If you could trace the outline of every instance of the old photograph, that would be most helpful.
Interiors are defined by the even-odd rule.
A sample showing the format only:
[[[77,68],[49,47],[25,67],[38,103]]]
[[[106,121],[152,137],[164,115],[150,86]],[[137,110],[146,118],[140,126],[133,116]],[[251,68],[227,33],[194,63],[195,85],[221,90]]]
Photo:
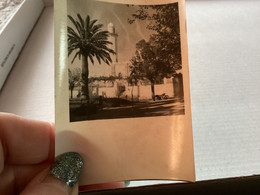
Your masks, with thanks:
[[[178,2],[164,5],[128,5],[96,1],[92,1],[72,0],[74,1],[67,1],[67,35],[68,57],[68,78],[70,122],[92,120],[124,118],[168,116],[185,114],[182,66],[182,58]]]
[[[180,180],[195,181],[195,174],[190,97],[188,55],[185,7],[185,0],[55,0],[54,8],[55,40],[55,156],[71,151],[75,151],[82,155],[87,164],[83,169],[79,185],[85,185],[123,181],[144,180]]]

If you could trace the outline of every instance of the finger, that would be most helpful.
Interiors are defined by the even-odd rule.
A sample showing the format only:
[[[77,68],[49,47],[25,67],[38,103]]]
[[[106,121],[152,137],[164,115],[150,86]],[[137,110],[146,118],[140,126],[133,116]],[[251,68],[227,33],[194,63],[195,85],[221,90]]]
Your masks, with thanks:
[[[29,185],[25,188],[21,194],[21,195],[38,194],[46,195],[49,194],[55,194],[59,195],[60,194],[62,195],[69,194],[71,189],[69,187],[65,182],[60,181],[60,180],[49,175],[49,168],[43,171],[36,176]]]
[[[0,138],[0,174],[1,174],[4,168],[4,153],[1,140]]]
[[[71,152],[63,155],[59,157],[59,158],[52,167],[45,170],[35,177],[25,189],[22,193],[22,195],[33,194],[71,194],[71,192],[76,193],[77,193],[77,189],[74,189],[77,182],[79,178],[83,165],[83,160],[81,156],[77,153]]]
[[[0,113],[0,138],[1,142],[0,151],[0,155],[4,156],[5,164],[13,164],[17,165],[22,164],[35,164],[40,163],[46,161],[53,161],[54,157],[54,125],[50,124],[50,123],[31,120],[22,118],[15,115],[10,114]],[[0,169],[2,165],[4,159],[0,159]],[[1,152],[1,146],[3,151]]]
[[[42,163],[44,164],[33,165],[35,166],[27,165],[21,165],[17,166],[9,165],[5,165],[4,169],[0,175],[0,194],[16,194],[22,191],[29,182],[40,172],[50,166],[50,164],[48,163]]]

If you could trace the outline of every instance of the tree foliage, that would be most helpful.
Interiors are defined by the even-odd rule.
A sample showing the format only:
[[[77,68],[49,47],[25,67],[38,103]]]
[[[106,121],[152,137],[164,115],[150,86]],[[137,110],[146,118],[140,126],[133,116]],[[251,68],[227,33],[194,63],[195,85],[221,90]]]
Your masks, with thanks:
[[[113,44],[108,41],[109,33],[108,31],[102,31],[103,24],[96,24],[97,20],[91,20],[89,15],[84,21],[79,13],[77,15],[78,18],[74,19],[72,16],[68,15],[68,17],[74,26],[75,30],[71,27],[67,26],[68,36],[68,54],[69,56],[73,51],[77,51],[76,52],[72,61],[72,64],[77,56],[81,60],[81,55],[86,56],[94,65],[94,56],[98,61],[100,65],[102,61],[109,65],[112,61],[111,56],[110,58],[110,53],[116,53],[107,46]]]
[[[153,42],[157,45],[158,51],[157,53],[158,57],[162,58],[165,62],[164,64],[168,64],[168,70],[175,74],[175,71],[182,68],[181,57],[181,48],[180,35],[179,18],[178,3],[172,3],[174,4],[160,5],[144,5],[146,6],[141,5],[137,11],[133,14],[131,19],[129,19],[129,23],[133,23],[137,20],[143,20],[148,21],[146,28],[154,32],[150,37]]]
[[[72,64],[77,57],[81,60],[82,56],[82,81],[85,86],[82,87],[83,93],[89,102],[89,91],[88,87],[89,81],[89,67],[88,60],[94,65],[94,59],[97,59],[100,65],[102,61],[109,65],[112,61],[110,54],[115,54],[115,52],[111,49],[109,47],[112,43],[108,41],[109,33],[108,31],[102,31],[103,25],[101,24],[97,24],[97,20],[91,20],[89,15],[84,21],[80,14],[77,14],[77,18],[74,19],[72,16],[68,15],[68,17],[73,26],[67,26],[68,38],[68,53],[69,57],[74,51],[74,58],[73,56]]]
[[[136,50],[135,55],[131,60],[131,64],[130,68],[131,72],[129,80],[133,83],[135,82],[136,84],[137,79],[141,80],[145,79],[149,80],[151,84],[152,98],[154,99],[155,94],[154,87],[156,80],[171,76],[171,72],[167,68],[168,65],[162,58],[158,57],[159,47],[151,41],[147,42],[144,40],[140,40],[136,45]]]
[[[163,60],[157,56],[158,49],[149,42],[144,41],[146,40],[140,40],[136,45],[136,50],[135,55],[131,60],[132,65],[130,67],[131,72],[131,76],[134,76],[139,78],[140,79],[145,79],[145,78],[154,83],[156,79],[161,78],[167,76],[167,70],[164,70],[165,65]]]
[[[122,78],[123,77],[119,74],[118,76],[106,76],[92,77],[89,78],[89,83],[94,83],[96,81],[111,82],[113,83],[114,82],[117,80],[121,80]]]
[[[72,96],[74,95],[72,94],[75,87],[77,87],[81,85],[81,69],[79,68],[73,68],[75,69],[70,70],[72,69],[68,69],[69,77],[69,90],[71,90],[71,98],[73,98]]]

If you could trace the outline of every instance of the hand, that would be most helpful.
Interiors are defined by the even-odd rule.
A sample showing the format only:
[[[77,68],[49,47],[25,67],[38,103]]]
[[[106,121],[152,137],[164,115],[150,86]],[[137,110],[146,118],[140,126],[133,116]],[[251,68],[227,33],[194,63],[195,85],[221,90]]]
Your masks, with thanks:
[[[52,194],[77,194],[78,190],[77,185],[72,188],[70,187],[64,182],[50,175],[50,168],[54,161],[54,141],[55,137],[54,130],[54,124],[50,123],[30,120],[26,119],[10,114],[0,113],[0,189],[0,194]],[[120,183],[116,183],[95,185],[87,186],[81,189],[86,190],[124,187],[124,182]]]
[[[0,194],[16,194],[20,193],[24,190],[29,193],[34,193],[36,194],[40,192],[44,194],[45,191],[51,194],[56,194],[60,192],[64,194],[65,186],[58,180],[52,179],[56,182],[49,182],[45,183],[45,179],[48,180],[48,171],[54,160],[54,124],[26,119],[10,114],[1,113],[0,116],[0,185]],[[33,180],[36,175],[39,180]],[[31,181],[35,185],[28,185]],[[25,189],[27,185],[28,189]]]

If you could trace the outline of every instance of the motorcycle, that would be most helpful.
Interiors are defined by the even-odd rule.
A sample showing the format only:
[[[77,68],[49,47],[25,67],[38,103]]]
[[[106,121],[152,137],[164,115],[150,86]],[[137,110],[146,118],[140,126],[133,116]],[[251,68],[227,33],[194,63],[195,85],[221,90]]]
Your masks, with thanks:
[[[169,99],[169,96],[164,93],[160,95],[155,95],[155,100],[158,100]]]

